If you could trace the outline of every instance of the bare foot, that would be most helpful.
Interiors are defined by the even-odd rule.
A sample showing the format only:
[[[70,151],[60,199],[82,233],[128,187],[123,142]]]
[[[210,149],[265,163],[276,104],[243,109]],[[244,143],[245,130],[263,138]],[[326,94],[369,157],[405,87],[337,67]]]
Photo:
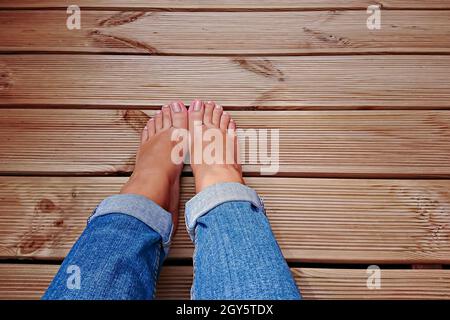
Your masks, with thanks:
[[[211,101],[204,103],[199,100],[194,100],[189,109],[189,129],[191,140],[190,145],[191,165],[195,179],[196,193],[200,192],[207,187],[217,183],[230,182],[235,182],[244,184],[241,166],[238,162],[239,158],[237,144],[236,125],[228,113],[224,112],[222,107]],[[213,151],[211,147],[211,142],[217,146]],[[209,139],[210,137],[212,141],[204,141]]]
[[[121,189],[121,194],[136,194],[145,196],[159,205],[171,213],[174,224],[174,229],[177,225],[178,217],[180,175],[184,163],[175,163],[172,158],[172,151],[177,143],[177,141],[172,141],[172,136],[175,130],[183,131],[187,131],[187,110],[182,102],[174,102],[169,105],[163,106],[161,110],[152,118],[148,122],[142,133],[140,146],[136,158],[136,162],[134,170],[129,180]]]

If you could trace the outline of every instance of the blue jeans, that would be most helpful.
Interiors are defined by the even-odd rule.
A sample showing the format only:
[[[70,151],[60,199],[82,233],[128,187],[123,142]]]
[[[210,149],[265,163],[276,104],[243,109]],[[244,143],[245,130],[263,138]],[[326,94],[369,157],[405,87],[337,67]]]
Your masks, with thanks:
[[[261,200],[253,189],[237,183],[225,183],[210,186],[186,203],[186,224],[189,234],[195,245],[194,258],[194,276],[191,294],[192,299],[300,299],[300,295],[289,268],[273,235]],[[157,279],[164,260],[168,252],[173,228],[170,214],[150,200],[142,196],[129,194],[123,194],[106,198],[98,206],[89,220],[86,228],[67,256],[42,299],[154,299]]]

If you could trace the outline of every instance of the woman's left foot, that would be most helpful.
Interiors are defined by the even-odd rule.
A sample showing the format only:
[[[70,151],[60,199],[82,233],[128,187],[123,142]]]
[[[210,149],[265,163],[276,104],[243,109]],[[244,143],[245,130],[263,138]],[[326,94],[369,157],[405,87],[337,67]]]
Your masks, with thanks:
[[[144,196],[153,201],[160,206],[171,213],[174,225],[176,228],[178,217],[180,179],[183,163],[174,159],[173,150],[179,150],[179,158],[183,159],[184,155],[183,152],[188,150],[187,139],[184,139],[186,145],[183,144],[180,150],[180,141],[174,141],[174,137],[178,136],[181,137],[187,131],[187,110],[182,102],[174,102],[169,105],[163,106],[161,110],[152,118],[148,122],[142,133],[140,146],[137,154],[135,167],[132,175],[129,180],[121,189],[121,194],[136,194]]]

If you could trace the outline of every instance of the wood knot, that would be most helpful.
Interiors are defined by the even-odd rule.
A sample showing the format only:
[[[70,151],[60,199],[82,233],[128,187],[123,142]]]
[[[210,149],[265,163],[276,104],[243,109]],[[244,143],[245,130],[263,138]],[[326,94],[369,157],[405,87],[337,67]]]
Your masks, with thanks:
[[[152,14],[152,12],[146,13],[148,12],[120,12],[118,13],[113,15],[107,18],[100,21],[99,21],[98,25],[101,27],[109,27],[118,26],[131,23],[141,18]]]
[[[0,71],[0,90],[8,89],[8,88],[12,87],[12,84],[11,73],[7,71]]]
[[[119,113],[121,117],[125,122],[128,126],[132,127],[134,131],[140,133],[145,126],[149,118],[145,113],[139,110],[119,110]]]
[[[44,198],[37,204],[36,209],[40,212],[45,213],[49,213],[54,211],[57,207],[53,201],[48,199]]]
[[[29,224],[29,229],[22,237],[18,246],[21,254],[30,254],[43,248],[48,248],[52,246],[58,238],[61,233],[63,233],[66,228],[64,217],[64,210],[53,201],[47,198],[43,198],[35,205],[34,214]]]
[[[252,59],[240,57],[235,57],[237,58],[232,58],[232,62],[236,63],[241,67],[246,70],[265,77],[272,78],[276,79],[281,82],[285,81],[285,77],[283,72],[273,64],[270,60],[266,59]]]
[[[163,53],[158,50],[158,49],[147,43],[142,42],[137,40],[121,36],[111,34],[107,34],[99,30],[92,30],[89,34],[94,41],[99,42],[103,44],[110,44],[116,46],[120,46],[124,48],[131,48],[139,52],[145,52],[151,54],[151,55],[155,54],[159,54]]]
[[[303,31],[316,39],[326,43],[329,43],[337,45],[337,46],[346,47],[351,45],[351,41],[348,38],[342,37],[337,36],[332,34],[328,34],[320,31],[309,29],[311,28],[303,27]]]
[[[19,245],[21,254],[29,254],[34,252],[41,248],[49,239],[49,236],[45,234],[35,234],[31,233],[27,235],[26,235]]]
[[[64,224],[64,220],[62,219],[56,219],[58,220],[54,221],[54,223],[53,223],[55,227],[62,227]]]

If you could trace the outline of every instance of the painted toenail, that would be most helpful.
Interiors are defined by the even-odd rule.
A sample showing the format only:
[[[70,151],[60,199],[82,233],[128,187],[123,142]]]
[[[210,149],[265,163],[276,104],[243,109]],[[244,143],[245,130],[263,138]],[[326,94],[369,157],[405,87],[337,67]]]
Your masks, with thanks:
[[[195,100],[193,105],[194,109],[194,111],[200,111],[201,107],[201,102],[199,100]]]
[[[171,104],[172,110],[175,112],[181,112],[181,107],[180,103],[176,102],[175,102]]]

